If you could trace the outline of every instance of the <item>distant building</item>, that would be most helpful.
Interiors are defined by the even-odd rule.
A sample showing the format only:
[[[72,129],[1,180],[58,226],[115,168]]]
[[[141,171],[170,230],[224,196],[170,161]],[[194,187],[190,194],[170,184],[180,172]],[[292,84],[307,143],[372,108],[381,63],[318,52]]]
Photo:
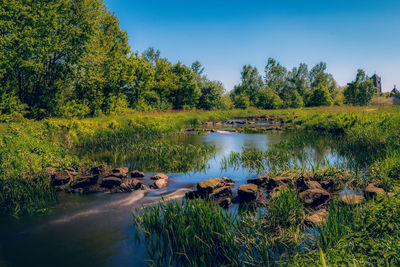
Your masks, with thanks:
[[[374,74],[371,78],[373,81],[374,85],[377,89],[376,90],[377,93],[382,93],[382,84],[381,77],[376,74]]]
[[[392,91],[391,90],[391,94],[398,95],[400,94],[399,90],[395,87],[397,86],[395,84],[394,87]]]

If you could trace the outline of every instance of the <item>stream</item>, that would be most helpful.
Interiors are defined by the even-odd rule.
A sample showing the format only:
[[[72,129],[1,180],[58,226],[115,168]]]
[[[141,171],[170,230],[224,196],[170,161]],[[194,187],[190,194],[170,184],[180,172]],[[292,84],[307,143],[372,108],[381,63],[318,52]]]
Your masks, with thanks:
[[[127,194],[120,194],[100,193],[85,195],[76,195],[60,193],[58,203],[49,213],[18,218],[8,217],[0,217],[0,266],[147,266],[146,260],[147,254],[142,245],[136,243],[134,238],[132,220],[132,212],[144,206],[153,204],[163,199],[182,199],[187,191],[194,188],[198,182],[212,177],[228,177],[236,181],[236,187],[257,175],[244,168],[233,168],[221,169],[221,160],[232,152],[241,152],[243,148],[256,147],[264,151],[271,145],[287,138],[286,133],[272,132],[264,134],[243,134],[225,131],[221,131],[204,135],[187,134],[175,141],[187,144],[206,144],[215,146],[215,156],[208,160],[206,171],[182,173],[168,173],[169,179],[168,189],[155,191],[137,191]],[[317,148],[311,147],[307,150],[316,158],[327,158],[332,161],[338,160],[339,156],[329,148]],[[147,170],[144,165],[142,170],[146,170],[147,177],[161,170]],[[128,162],[121,162],[116,165],[124,166],[135,165]]]

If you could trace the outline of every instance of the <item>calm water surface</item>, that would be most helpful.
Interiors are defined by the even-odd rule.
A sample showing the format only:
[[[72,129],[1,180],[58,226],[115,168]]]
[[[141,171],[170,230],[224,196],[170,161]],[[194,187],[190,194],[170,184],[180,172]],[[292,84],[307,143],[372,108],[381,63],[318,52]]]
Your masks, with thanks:
[[[188,189],[193,189],[197,182],[212,177],[221,177],[225,176],[237,180],[237,186],[256,176],[245,169],[233,169],[221,170],[220,161],[232,151],[241,152],[243,147],[256,147],[260,149],[267,149],[269,145],[276,143],[287,138],[284,134],[277,133],[261,134],[211,133],[207,135],[199,135],[189,134],[178,138],[175,142],[215,145],[216,151],[215,157],[209,160],[209,166],[205,172],[197,173],[193,172],[168,174],[169,178],[169,187],[162,191],[147,192],[139,191],[128,194],[111,194],[101,193],[83,196],[59,194],[59,203],[49,214],[30,217],[17,218],[0,218],[0,266],[147,266],[145,260],[147,255],[142,246],[135,244],[132,222],[132,212],[144,205],[152,205],[162,199],[181,199]],[[326,157],[334,160],[338,157],[329,149],[312,148],[308,150],[316,157]],[[135,165],[128,162],[122,162],[118,164],[124,166]],[[147,175],[153,175],[150,171]]]

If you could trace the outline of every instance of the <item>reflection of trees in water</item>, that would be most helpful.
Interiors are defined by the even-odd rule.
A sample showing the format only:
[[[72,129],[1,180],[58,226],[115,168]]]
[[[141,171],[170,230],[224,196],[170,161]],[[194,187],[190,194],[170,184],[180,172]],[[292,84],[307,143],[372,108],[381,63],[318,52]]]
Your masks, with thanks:
[[[243,167],[248,169],[253,172],[261,173],[267,171],[280,171],[290,169],[317,169],[323,167],[334,166],[338,168],[354,169],[356,170],[365,168],[372,160],[373,155],[365,151],[355,150],[352,147],[343,136],[324,134],[313,132],[296,132],[290,134],[287,139],[269,147],[266,151],[253,147],[249,148],[243,147],[243,151],[239,153],[232,152],[229,157],[225,157],[221,163],[222,168],[232,167],[237,168]]]
[[[138,169],[146,171],[181,172],[202,171],[208,167],[207,163],[211,157],[215,154],[215,146],[201,144],[197,139],[189,136],[181,135],[170,135],[168,136],[151,137],[141,136],[133,136],[130,138],[123,137],[105,140],[96,146],[90,146],[86,145],[85,149],[81,150],[82,157],[87,158],[93,161],[103,162],[112,166],[127,166],[133,169]]]

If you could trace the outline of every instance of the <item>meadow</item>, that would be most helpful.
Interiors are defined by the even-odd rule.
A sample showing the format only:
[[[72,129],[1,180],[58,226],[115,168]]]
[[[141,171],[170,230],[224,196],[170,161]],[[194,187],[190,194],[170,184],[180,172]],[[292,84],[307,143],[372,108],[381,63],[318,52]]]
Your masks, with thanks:
[[[235,166],[248,168],[257,173],[267,173],[277,175],[310,171],[323,177],[341,170],[350,173],[353,184],[375,181],[380,182],[385,190],[398,194],[400,175],[400,109],[395,106],[345,107],[336,107],[275,110],[241,110],[221,111],[159,112],[147,113],[133,112],[122,115],[80,119],[48,119],[40,121],[21,119],[0,124],[0,212],[16,216],[44,212],[57,201],[57,196],[44,170],[49,167],[62,169],[77,165],[106,163],[112,165],[119,161],[112,157],[123,157],[126,151],[136,151],[134,161],[140,162],[149,160],[154,163],[151,167],[173,172],[203,169],[207,158],[212,156],[214,148],[202,145],[188,146],[169,143],[168,139],[180,134],[187,128],[195,127],[204,122],[268,115],[280,115],[284,124],[293,126],[286,130],[291,137],[274,145],[268,150],[252,149],[244,150],[240,153],[232,153],[222,161],[222,167]],[[145,245],[151,264],[202,266],[210,265],[255,266],[273,266],[280,265],[299,266],[310,265],[333,266],[343,265],[360,266],[400,265],[399,219],[400,202],[396,196],[379,196],[356,206],[332,200],[328,208],[329,216],[326,222],[318,227],[311,227],[304,222],[308,210],[294,189],[288,188],[270,202],[266,208],[259,209],[245,208],[225,210],[214,204],[212,199],[161,202],[157,205],[138,210],[133,216],[137,240]],[[340,165],[329,166],[323,161],[311,164],[304,148],[312,143],[327,142],[320,135],[330,135],[328,143],[349,160]]]

